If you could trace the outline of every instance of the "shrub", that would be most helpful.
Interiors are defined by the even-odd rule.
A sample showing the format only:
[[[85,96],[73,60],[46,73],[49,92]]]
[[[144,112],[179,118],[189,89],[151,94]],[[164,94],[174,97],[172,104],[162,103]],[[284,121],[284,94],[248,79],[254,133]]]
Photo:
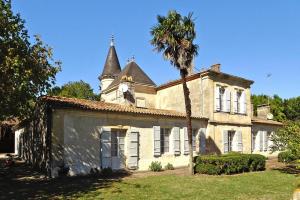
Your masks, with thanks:
[[[202,156],[198,156],[198,157],[194,159],[196,163],[195,167],[195,171],[198,173],[211,174],[233,174],[246,172],[253,171],[257,171],[264,170],[265,168],[266,157],[262,156],[263,155],[251,154],[232,153],[228,154],[219,156],[214,155]]]
[[[111,167],[106,167],[108,168],[103,168],[101,171],[101,175],[106,176],[104,177],[108,177],[112,175],[113,173],[113,171]]]
[[[286,151],[284,152],[280,152],[278,155],[278,161],[281,162],[289,163],[298,159],[299,157],[295,155],[291,152],[290,151]]]
[[[156,172],[158,172],[162,170],[162,166],[160,162],[156,161],[155,162],[151,162],[150,166],[149,167],[150,170]]]
[[[169,163],[165,166],[165,170],[174,170],[174,168],[172,164],[170,163]]]
[[[206,164],[200,163],[195,166],[195,172],[198,173],[202,174],[217,175],[221,174],[221,170],[218,166],[211,164]]]
[[[250,154],[249,157],[249,167],[250,171],[261,171],[265,170],[266,161],[266,157],[258,154]]]

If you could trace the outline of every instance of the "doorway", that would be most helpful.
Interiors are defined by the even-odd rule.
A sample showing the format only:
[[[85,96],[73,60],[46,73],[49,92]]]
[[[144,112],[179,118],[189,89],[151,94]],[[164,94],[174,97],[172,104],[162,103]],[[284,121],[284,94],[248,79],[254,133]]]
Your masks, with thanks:
[[[124,149],[125,151],[125,144],[126,130],[122,129],[111,129],[111,131],[107,131],[102,133],[101,136],[101,156],[102,168],[105,168],[109,167],[115,170],[121,169],[125,168],[125,164],[126,160],[125,155]]]

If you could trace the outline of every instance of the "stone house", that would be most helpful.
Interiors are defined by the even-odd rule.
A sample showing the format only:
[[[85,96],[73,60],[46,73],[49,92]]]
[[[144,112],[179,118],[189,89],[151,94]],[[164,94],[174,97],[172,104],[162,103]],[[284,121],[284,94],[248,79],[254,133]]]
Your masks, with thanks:
[[[101,88],[101,101],[95,101],[71,98],[49,96],[41,97],[39,107],[44,109],[37,109],[36,121],[27,126],[18,127],[15,134],[19,149],[27,142],[33,152],[35,147],[41,148],[39,159],[29,158],[28,161],[44,169],[53,176],[57,176],[57,170],[62,166],[69,166],[69,175],[88,174],[93,170],[110,167],[115,170],[122,169],[147,170],[152,161],[159,161],[164,166],[170,162],[175,167],[188,166],[188,142],[185,119],[185,108],[181,80],[176,80],[157,86],[135,61],[131,60],[122,70],[112,41],[102,73],[99,77]],[[269,148],[271,144],[269,137],[282,124],[272,120],[266,106],[260,108],[257,117],[253,117],[252,112],[250,87],[254,82],[247,79],[224,73],[220,69],[220,65],[214,65],[209,69],[187,76],[187,84],[189,88],[192,107],[193,147],[195,155],[202,154],[221,154],[233,151],[245,153],[261,153],[269,156]],[[19,154],[23,157],[26,152],[19,150]],[[27,138],[38,138],[29,143]]]

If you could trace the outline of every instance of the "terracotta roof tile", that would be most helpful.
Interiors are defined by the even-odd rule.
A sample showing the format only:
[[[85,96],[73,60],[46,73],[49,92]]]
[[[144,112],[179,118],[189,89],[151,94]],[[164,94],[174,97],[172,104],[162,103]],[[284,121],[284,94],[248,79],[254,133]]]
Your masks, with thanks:
[[[85,100],[85,99],[70,98],[54,96],[44,96],[40,98],[42,99],[42,101],[50,103],[51,105],[72,108],[77,108],[87,110],[102,111],[115,112],[132,113],[150,115],[162,116],[171,117],[177,117],[184,118],[186,114],[172,110],[155,109],[151,108],[137,108],[133,106],[128,106],[111,103],[104,102],[100,101]],[[193,116],[192,118],[201,119],[202,117],[197,116]],[[202,118],[205,119],[207,118]]]
[[[262,119],[255,117],[252,118],[252,123],[255,123],[268,124],[282,126],[283,124],[283,123],[276,121],[272,120]]]

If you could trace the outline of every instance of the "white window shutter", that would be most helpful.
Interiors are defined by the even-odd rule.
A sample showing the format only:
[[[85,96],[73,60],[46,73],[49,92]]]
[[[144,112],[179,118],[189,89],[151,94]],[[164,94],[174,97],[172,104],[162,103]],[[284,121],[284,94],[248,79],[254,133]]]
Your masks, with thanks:
[[[244,90],[241,95],[241,100],[240,105],[241,109],[240,113],[245,114],[246,114],[247,106],[246,97],[246,93]]]
[[[220,88],[221,87],[217,86],[215,88],[215,109],[216,111],[220,111]]]
[[[184,154],[187,155],[189,154],[189,150],[188,137],[188,132],[186,127],[184,127]]]
[[[238,97],[237,92],[239,91],[235,90],[234,93],[234,113],[238,113]]]
[[[259,148],[262,153],[263,149],[263,131],[258,131],[259,137],[260,137],[259,142]]]
[[[160,156],[161,154],[161,145],[160,141],[161,143],[160,134],[160,126],[155,126],[153,127],[154,137],[154,156]]]
[[[100,135],[101,141],[101,167],[104,168],[112,167],[111,150],[111,129],[109,128],[102,128]]]
[[[263,132],[264,144],[264,149],[262,150],[267,151],[268,149],[268,136],[267,131],[265,131]]]
[[[228,131],[223,131],[223,141],[224,153],[227,153],[229,148],[228,139]]]
[[[242,134],[242,132],[240,131],[235,132],[237,133],[237,151],[242,152],[243,150]]]
[[[130,169],[136,169],[138,168],[139,150],[139,131],[137,129],[133,129],[133,127],[130,131],[129,136],[129,150],[128,167]]]
[[[243,94],[244,98],[243,96],[244,100],[244,114],[247,114],[247,100],[246,91],[244,91]]]
[[[273,141],[271,140],[273,135],[274,135],[274,134],[273,130],[268,136],[268,150],[271,151],[271,147],[273,146]]]
[[[230,88],[226,88],[225,94],[226,98],[226,105],[225,103],[226,107],[226,112],[230,112],[231,110],[231,93],[229,89]]]
[[[206,130],[205,128],[201,128],[200,131],[199,139],[200,141],[199,140],[200,148],[199,146],[200,152],[201,154],[205,154],[206,152]]]
[[[180,155],[180,131],[179,127],[175,127],[173,128],[174,144],[174,155]]]
[[[251,151],[253,152],[255,149],[255,133],[253,130],[251,133]]]

